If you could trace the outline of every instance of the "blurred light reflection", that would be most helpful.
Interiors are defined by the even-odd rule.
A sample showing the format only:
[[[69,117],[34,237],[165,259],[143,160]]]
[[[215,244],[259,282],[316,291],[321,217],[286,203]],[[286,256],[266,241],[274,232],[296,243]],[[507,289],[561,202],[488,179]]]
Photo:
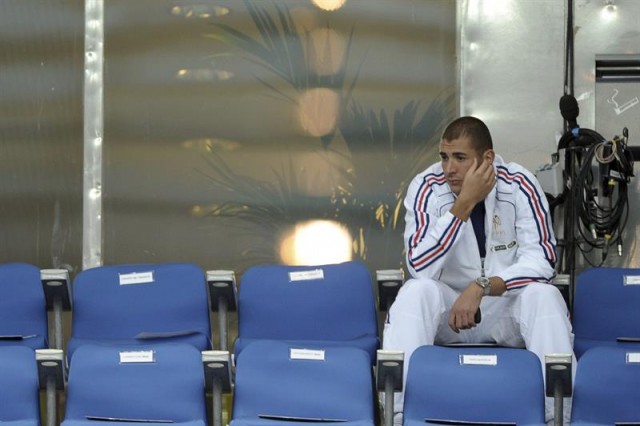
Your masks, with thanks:
[[[345,54],[346,44],[344,38],[337,32],[329,28],[318,28],[310,32],[310,37],[313,49],[315,62],[313,64],[316,72],[321,75],[328,75],[337,73],[343,65],[345,58]]]
[[[220,6],[213,6],[206,4],[199,4],[186,4],[173,6],[170,11],[172,15],[187,18],[196,18],[205,19],[214,16],[219,17],[227,15],[230,11],[228,8]]]
[[[298,109],[298,117],[301,127],[308,133],[313,136],[320,137],[328,134],[333,131],[337,123],[339,108],[339,96],[336,91],[325,88],[315,88],[305,91],[300,97]]]
[[[603,21],[608,22],[616,19],[618,14],[617,13],[617,6],[613,4],[612,0],[606,4],[601,11],[600,15]]]
[[[346,0],[312,0],[312,3],[318,7],[318,8],[329,11],[333,11],[338,9],[342,7],[346,2]]]
[[[177,71],[176,78],[180,80],[204,82],[209,81],[222,81],[231,79],[234,75],[232,72],[224,70],[202,68],[196,69],[190,69],[184,68]]]
[[[282,263],[290,265],[316,265],[338,263],[351,260],[352,256],[352,238],[346,227],[338,222],[326,220],[313,220],[297,224],[290,234],[286,235],[281,242],[280,251]]]
[[[190,139],[182,141],[182,146],[186,149],[208,152],[214,149],[219,149],[227,151],[233,151],[240,148],[241,144],[238,142],[226,139],[216,138],[197,138],[195,139]]]

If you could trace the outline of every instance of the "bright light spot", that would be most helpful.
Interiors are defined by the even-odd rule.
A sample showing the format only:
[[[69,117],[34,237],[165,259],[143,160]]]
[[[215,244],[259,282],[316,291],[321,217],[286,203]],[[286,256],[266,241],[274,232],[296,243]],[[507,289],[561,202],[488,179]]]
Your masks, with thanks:
[[[219,81],[220,80],[227,80],[231,79],[234,75],[234,73],[230,71],[222,70],[214,70],[215,74]]]
[[[228,151],[233,151],[239,149],[241,146],[241,144],[237,142],[231,140],[215,138],[197,138],[195,139],[190,139],[182,141],[181,145],[186,149],[206,152],[210,152],[212,149],[216,149]]]
[[[219,17],[223,16],[228,15],[230,11],[228,8],[220,6],[216,6],[213,8],[215,16]]]
[[[351,260],[352,238],[346,227],[334,221],[322,220],[315,220],[302,223],[296,225],[293,231],[281,241],[280,253],[283,263],[290,265],[317,265],[339,263]]]
[[[101,196],[101,192],[100,188],[93,188],[89,191],[88,195],[91,200],[95,200],[99,198]]]
[[[333,30],[328,28],[318,28],[310,32],[310,37],[314,55],[313,65],[318,74],[323,75],[328,75],[337,73],[344,64],[346,44],[344,39],[340,34]]]
[[[217,80],[227,80],[231,79],[234,75],[234,73],[229,71],[218,69],[199,68],[191,69],[184,68],[180,69],[176,72],[176,78],[180,80],[188,81],[205,82]]]
[[[340,8],[345,4],[346,0],[312,0],[312,3],[321,9],[325,10],[330,11],[336,10]]]
[[[205,19],[209,18],[213,15],[219,17],[227,15],[230,11],[228,8],[220,6],[212,6],[202,3],[204,4],[197,4],[178,6],[173,6],[170,11],[171,14],[175,16],[181,16],[187,18],[198,18]]]
[[[329,134],[335,127],[337,123],[339,108],[339,97],[336,91],[325,88],[314,88],[303,93],[300,98],[298,112],[298,116],[301,127],[307,132],[313,136],[319,137]]]
[[[612,4],[608,4],[601,10],[600,14],[603,21],[608,22],[613,20],[617,18],[617,6]]]

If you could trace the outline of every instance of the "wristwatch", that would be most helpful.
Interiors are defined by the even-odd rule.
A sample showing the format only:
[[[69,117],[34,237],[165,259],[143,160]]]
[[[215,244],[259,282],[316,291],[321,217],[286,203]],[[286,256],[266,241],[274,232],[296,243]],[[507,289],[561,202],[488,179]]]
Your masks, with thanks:
[[[486,277],[482,276],[477,278],[476,277],[475,283],[483,289],[483,295],[486,296],[490,295],[491,285],[490,279]]]

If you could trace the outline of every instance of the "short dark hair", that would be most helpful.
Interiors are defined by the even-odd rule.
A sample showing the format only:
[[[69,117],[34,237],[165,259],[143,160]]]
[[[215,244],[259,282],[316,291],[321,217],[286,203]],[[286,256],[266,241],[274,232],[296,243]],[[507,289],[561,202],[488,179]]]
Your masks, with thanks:
[[[470,138],[472,145],[479,153],[493,148],[492,138],[489,129],[483,121],[473,116],[463,116],[452,121],[443,132],[442,139],[450,141],[466,136]]]

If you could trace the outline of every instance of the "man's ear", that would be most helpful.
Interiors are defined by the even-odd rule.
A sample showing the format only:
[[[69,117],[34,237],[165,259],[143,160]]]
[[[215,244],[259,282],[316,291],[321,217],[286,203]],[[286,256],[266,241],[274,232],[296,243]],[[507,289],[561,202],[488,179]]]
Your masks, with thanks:
[[[493,149],[490,149],[484,152],[483,159],[488,160],[492,163],[495,159],[495,153]]]

